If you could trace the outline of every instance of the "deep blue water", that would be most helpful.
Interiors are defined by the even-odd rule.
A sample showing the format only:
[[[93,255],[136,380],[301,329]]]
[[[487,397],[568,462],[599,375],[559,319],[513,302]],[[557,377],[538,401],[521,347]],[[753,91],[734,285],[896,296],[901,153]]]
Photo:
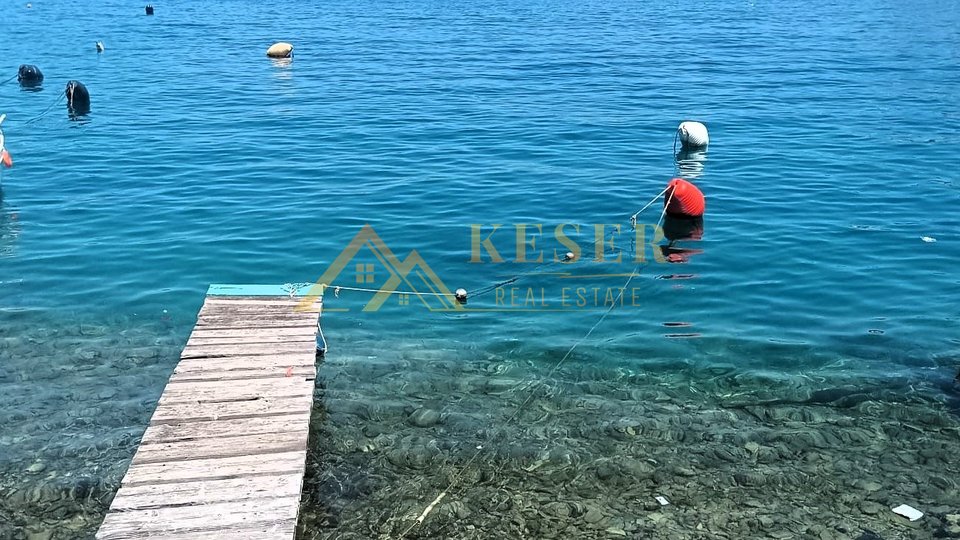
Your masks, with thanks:
[[[479,289],[535,267],[524,263],[471,264],[471,224],[504,225],[491,239],[507,260],[515,258],[513,224],[542,224],[538,247],[564,250],[550,234],[559,223],[580,224],[586,253],[594,224],[620,224],[628,240],[627,219],[675,177],[674,130],[682,119],[702,120],[710,130],[711,144],[692,179],[708,198],[703,240],[683,244],[703,251],[682,264],[644,263],[633,282],[639,305],[614,309],[568,361],[608,362],[642,371],[647,366],[730,366],[737,371],[787,378],[807,374],[844,381],[896,381],[938,401],[951,402],[960,345],[960,222],[956,210],[960,201],[960,4],[946,0],[837,2],[720,2],[426,1],[263,3],[243,0],[158,4],[152,18],[131,2],[64,3],[41,0],[0,6],[0,81],[14,75],[20,63],[36,63],[46,76],[41,92],[23,91],[14,80],[0,86],[0,112],[14,168],[2,171],[0,211],[0,468],[5,486],[35,481],[25,470],[38,459],[79,475],[99,466],[115,486],[186,339],[208,284],[313,282],[366,223],[402,258],[415,249],[450,288]],[[499,311],[494,292],[470,298],[468,314],[433,314],[417,303],[359,314],[369,295],[344,292],[324,320],[332,354],[432,342],[520,357],[556,358],[579,340],[605,309]],[[563,286],[620,288],[627,277],[588,277],[600,273],[631,273],[634,264],[594,264],[584,258],[566,269],[581,277],[529,276],[507,287],[542,289],[556,308]],[[59,97],[67,79],[82,80],[91,92],[92,112],[71,120]],[[295,43],[292,63],[270,61],[263,52],[279,39]],[[352,263],[341,276],[343,285],[356,285]],[[105,439],[113,453],[84,452]],[[656,204],[640,221],[657,222]]]

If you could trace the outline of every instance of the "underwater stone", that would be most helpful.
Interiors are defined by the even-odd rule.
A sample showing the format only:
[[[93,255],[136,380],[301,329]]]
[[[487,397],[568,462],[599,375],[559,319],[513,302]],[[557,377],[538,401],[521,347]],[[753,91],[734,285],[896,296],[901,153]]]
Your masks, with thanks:
[[[588,523],[596,523],[603,519],[603,514],[600,510],[596,508],[591,506],[587,510],[583,517],[584,520]]]
[[[429,427],[435,425],[440,422],[441,417],[439,412],[435,410],[427,408],[419,408],[412,413],[408,419],[411,424],[418,427]]]
[[[36,474],[42,472],[46,469],[46,465],[42,462],[36,462],[26,469],[28,473]]]
[[[874,515],[880,513],[884,508],[883,506],[875,502],[871,501],[863,501],[859,506],[860,510],[865,514],[870,515]]]

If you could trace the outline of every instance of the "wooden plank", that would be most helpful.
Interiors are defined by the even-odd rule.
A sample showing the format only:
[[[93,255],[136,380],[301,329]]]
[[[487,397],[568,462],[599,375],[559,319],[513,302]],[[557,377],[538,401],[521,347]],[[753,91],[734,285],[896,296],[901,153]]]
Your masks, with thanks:
[[[192,504],[205,504],[270,496],[277,497],[299,496],[303,479],[301,475],[288,473],[274,475],[197,481],[167,484],[154,484],[125,487],[114,499],[110,508],[115,511],[143,510],[169,506],[180,506]]]
[[[280,378],[257,379],[235,383],[226,383],[219,381],[204,381],[169,384],[159,400],[159,404],[182,403],[197,403],[254,400],[280,396],[285,397],[313,394],[314,382],[301,377],[284,377]]]
[[[244,300],[232,299],[220,299],[208,298],[205,302],[203,309],[211,311],[221,308],[226,308],[233,312],[265,310],[285,311],[291,313],[307,313],[320,311],[319,305],[303,305],[297,300],[289,301],[281,299]],[[205,312],[201,310],[201,315]]]
[[[262,369],[285,368],[291,366],[315,366],[316,352],[311,352],[306,354],[299,354],[293,353],[285,355],[243,356],[237,356],[222,358],[194,358],[181,360],[174,370],[174,374],[196,372]]]
[[[254,300],[232,299],[221,299],[207,298],[202,307],[201,314],[206,310],[221,310],[225,309],[231,312],[241,312],[247,310],[251,311],[262,310],[281,310],[293,313],[297,312],[302,313],[310,312],[309,310],[318,306],[302,306],[299,301],[291,301],[284,299],[266,299]]]
[[[167,532],[211,531],[229,527],[236,527],[251,523],[267,523],[286,522],[296,519],[298,510],[298,497],[267,497],[193,506],[172,507],[146,510],[139,510],[109,513],[105,519],[102,527],[109,528],[111,535],[100,536],[100,538],[124,538],[121,535],[134,533],[141,537]],[[278,533],[283,532],[282,527],[278,527]]]
[[[232,338],[240,336],[255,337],[263,337],[267,338],[271,337],[282,336],[302,337],[309,338],[315,336],[316,332],[316,325],[302,325],[298,327],[284,327],[264,329],[213,329],[195,328],[191,335],[191,338]]]
[[[171,443],[141,444],[131,462],[131,466],[147,463],[157,463],[255,455],[266,461],[271,458],[263,454],[275,454],[296,451],[305,452],[307,441],[307,424],[301,432],[225,436],[181,441]]]
[[[219,345],[199,345],[186,347],[181,354],[181,358],[200,358],[223,357],[239,355],[249,356],[254,355],[301,354],[315,349],[315,340],[311,349],[309,341],[300,342],[267,344],[241,344]]]
[[[218,458],[207,458],[183,461],[176,463],[145,463],[130,468],[122,482],[123,487],[129,486],[238,478],[260,476],[291,474],[302,474],[305,466],[305,454],[300,451],[291,451],[270,455],[269,460],[259,455],[246,455]]]
[[[306,343],[308,348],[311,343],[315,345],[317,336],[313,333],[303,333],[297,336],[287,335],[278,336],[260,335],[244,335],[238,331],[237,335],[226,337],[209,338],[205,337],[190,337],[187,343],[187,347],[191,348],[227,345],[258,345],[262,344],[277,345],[285,345]]]
[[[229,437],[240,433],[248,435],[279,433],[302,433],[308,428],[311,413],[307,411],[289,415],[276,415],[265,417],[209,420],[205,421],[158,424],[152,425],[146,430],[140,442],[141,446],[147,444],[170,443],[195,439],[206,438]]]
[[[266,540],[293,539],[298,519],[289,520],[274,520],[262,523],[256,522],[235,526],[221,526],[213,530],[204,530],[166,531],[159,533],[136,532],[130,533],[124,533],[104,532],[98,533],[97,538],[104,540],[124,540],[148,538],[160,538],[167,540]]]
[[[307,326],[316,327],[317,313],[287,313],[282,315],[272,314],[253,314],[242,316],[232,313],[230,315],[212,314],[199,318],[195,326],[195,331],[214,329],[248,328],[255,329],[305,327]]]
[[[313,396],[304,394],[298,396],[283,398],[273,396],[258,400],[193,403],[189,402],[179,403],[161,402],[157,408],[151,420],[151,424],[199,421],[222,419],[247,418],[298,413],[311,408]]]
[[[291,366],[257,369],[206,370],[186,373],[175,373],[169,380],[167,384],[189,382],[224,381],[238,381],[258,379],[287,377],[314,378],[317,370],[313,364],[308,366]]]

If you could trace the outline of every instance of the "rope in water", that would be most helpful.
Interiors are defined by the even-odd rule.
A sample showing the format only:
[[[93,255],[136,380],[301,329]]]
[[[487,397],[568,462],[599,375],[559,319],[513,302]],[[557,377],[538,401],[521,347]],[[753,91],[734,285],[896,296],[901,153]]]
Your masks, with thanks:
[[[416,291],[386,290],[360,287],[346,286],[321,283],[321,297],[327,289],[333,289],[335,297],[339,298],[339,292],[344,291],[364,292],[393,295],[417,295],[441,297],[456,297],[455,293],[422,292]]]
[[[642,263],[636,265],[621,288],[618,296],[588,330],[585,334],[578,339],[544,377],[538,380],[534,380],[529,393],[505,423],[509,424],[515,420],[534,397],[537,386],[553,376],[580,345],[588,339],[592,334],[604,321],[621,300],[626,290],[641,268]],[[401,533],[400,538],[406,537],[413,529],[422,524],[431,511],[454,489],[467,470],[483,452],[485,446],[482,444],[477,446],[476,450],[450,481],[447,486],[423,511],[408,528]],[[671,193],[658,219],[657,226],[661,226],[666,213],[666,209],[672,200],[674,194]],[[647,208],[649,204],[639,212],[635,216]]]
[[[30,124],[42,118],[48,114],[54,107],[61,103],[61,101],[65,98],[65,94],[60,94],[56,101],[49,106],[43,111],[39,114],[25,121],[24,120],[24,125]]]
[[[512,284],[527,276],[538,274],[540,270],[559,264],[572,262],[573,258],[565,257],[561,259],[555,258],[547,262],[541,263],[526,272],[517,274],[491,284],[467,291],[468,298],[479,296],[506,285]],[[387,291],[380,289],[321,283],[321,296],[327,289],[332,288],[337,299],[341,291],[347,291],[394,295],[406,295],[410,294],[443,298],[458,297],[456,293],[421,292],[397,290]],[[669,189],[669,185],[655,196],[639,210],[630,216],[629,220],[631,227],[635,229],[637,225],[637,217],[646,210]],[[587,247],[595,249],[597,243],[602,242],[606,243],[606,239],[595,241]],[[312,284],[297,284],[294,289],[306,287],[312,286]]]
[[[559,259],[555,259],[549,262],[539,264],[530,271],[518,274],[506,279],[468,292],[469,297],[481,295],[503,286],[515,283],[524,277],[530,275],[536,275],[538,270],[558,264],[572,262],[569,258]],[[632,229],[636,229],[638,216],[652,205],[671,188],[668,186],[655,196],[639,210],[630,216],[629,221]],[[595,249],[598,241],[595,241],[587,247]],[[599,242],[606,242],[605,238]]]
[[[14,75],[9,78],[0,82],[0,86],[4,85],[8,83],[14,79],[18,77],[18,75]]]

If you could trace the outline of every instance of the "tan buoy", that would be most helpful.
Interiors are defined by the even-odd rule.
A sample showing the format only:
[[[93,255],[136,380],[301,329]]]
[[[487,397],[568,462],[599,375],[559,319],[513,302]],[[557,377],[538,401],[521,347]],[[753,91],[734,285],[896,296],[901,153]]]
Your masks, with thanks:
[[[285,42],[278,42],[269,47],[267,51],[267,56],[273,58],[287,58],[292,57],[293,45]]]

